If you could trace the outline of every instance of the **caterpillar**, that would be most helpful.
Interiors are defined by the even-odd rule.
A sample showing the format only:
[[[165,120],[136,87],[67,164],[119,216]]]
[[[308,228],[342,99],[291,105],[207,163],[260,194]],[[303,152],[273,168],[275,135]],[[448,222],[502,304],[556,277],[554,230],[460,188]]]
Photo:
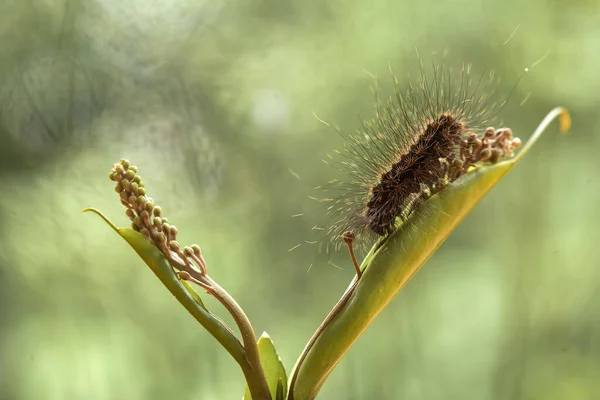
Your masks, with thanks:
[[[349,134],[336,129],[344,140],[344,148],[326,162],[342,172],[345,179],[334,180],[317,188],[334,195],[319,200],[325,203],[329,222],[323,228],[330,240],[328,250],[339,248],[345,232],[352,232],[357,243],[363,247],[369,246],[375,238],[388,235],[415,210],[417,205],[459,178],[478,163],[495,163],[504,158],[511,157],[521,141],[513,136],[509,128],[496,129],[490,126],[506,101],[494,101],[497,84],[493,72],[487,72],[474,76],[470,65],[463,65],[457,73],[433,63],[430,72],[420,63],[420,79],[402,86],[397,78],[393,78],[394,93],[384,101],[376,101],[375,117],[362,122],[362,128],[358,133]]]

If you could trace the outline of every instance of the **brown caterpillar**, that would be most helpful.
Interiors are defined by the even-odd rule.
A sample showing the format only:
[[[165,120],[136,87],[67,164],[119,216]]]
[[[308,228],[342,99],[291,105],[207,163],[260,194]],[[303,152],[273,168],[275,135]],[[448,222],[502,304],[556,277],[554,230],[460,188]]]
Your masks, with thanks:
[[[375,117],[362,123],[363,130],[355,135],[338,131],[345,140],[345,148],[328,162],[346,175],[345,180],[334,180],[319,188],[337,195],[319,200],[326,202],[330,223],[324,228],[332,242],[328,248],[339,248],[344,232],[351,231],[356,235],[358,244],[369,245],[374,238],[392,233],[398,221],[402,221],[423,201],[463,175],[470,167],[481,162],[494,163],[505,157],[511,157],[520,143],[508,128],[496,130],[488,127],[505,102],[493,102],[493,96],[496,83],[493,73],[489,72],[473,78],[470,66],[465,66],[456,74],[434,64],[429,74],[420,63],[421,73],[418,81],[402,87],[394,77],[394,94],[384,102],[377,101]]]

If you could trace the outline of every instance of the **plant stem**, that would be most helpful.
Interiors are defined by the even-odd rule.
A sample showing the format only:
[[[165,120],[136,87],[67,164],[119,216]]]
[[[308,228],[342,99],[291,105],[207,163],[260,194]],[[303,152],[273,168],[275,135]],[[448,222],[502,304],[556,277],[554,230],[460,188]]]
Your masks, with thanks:
[[[207,275],[191,267],[192,265],[183,261],[183,255],[173,256],[174,252],[167,252],[170,261],[177,270],[186,272],[211,295],[212,295],[224,306],[234,319],[240,331],[243,340],[244,356],[244,362],[243,364],[236,358],[244,373],[249,389],[254,400],[271,400],[271,396],[270,392],[259,357],[257,340],[255,333],[249,320],[243,310],[230,294],[211,278]]]
[[[260,361],[256,336],[251,324],[248,318],[242,309],[229,293],[208,276],[204,276],[204,280],[211,286],[210,290],[213,296],[219,300],[232,316],[238,327],[242,336],[246,358],[253,373],[251,377],[246,376],[248,386],[254,400],[271,400],[270,391]]]
[[[348,289],[336,304],[315,332],[311,338],[300,356],[292,373],[292,377],[290,381],[290,385],[287,400],[294,400],[294,391],[299,372],[303,365],[304,361],[314,345],[323,332],[335,317],[336,317],[346,304],[353,292],[359,280],[359,275],[357,274],[354,281]],[[356,271],[361,271],[359,267]]]

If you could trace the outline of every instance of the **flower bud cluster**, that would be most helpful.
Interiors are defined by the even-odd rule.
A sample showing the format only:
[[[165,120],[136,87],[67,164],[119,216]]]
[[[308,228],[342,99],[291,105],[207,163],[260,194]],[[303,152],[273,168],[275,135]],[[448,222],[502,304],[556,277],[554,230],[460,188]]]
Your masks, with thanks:
[[[509,158],[514,156],[514,152],[522,143],[519,138],[513,137],[512,130],[508,128],[495,129],[490,127],[485,130],[484,134],[480,136],[475,133],[471,133],[463,142],[463,146],[461,149],[461,156],[465,169],[470,166],[480,162],[485,162],[494,164],[505,158]]]
[[[467,172],[469,168],[479,163],[486,163],[495,164],[504,159],[509,158],[514,156],[514,151],[523,144],[519,138],[513,137],[512,130],[508,128],[495,129],[489,126],[481,136],[473,132],[462,140],[459,146],[459,157],[455,158],[450,161],[444,157],[439,159],[441,168],[445,171],[449,182],[455,181]],[[426,193],[421,197],[426,198],[430,195],[442,189],[445,185],[440,185],[431,189],[429,194]]]
[[[206,274],[206,264],[198,245],[186,246],[181,248],[177,240],[178,229],[170,223],[167,218],[163,216],[163,212],[160,206],[154,204],[153,199],[147,196],[143,180],[138,174],[138,170],[136,166],[130,164],[128,160],[121,159],[119,163],[113,165],[109,178],[116,183],[115,190],[120,196],[121,202],[126,208],[126,214],[132,222],[132,228],[143,235],[161,251],[168,258],[182,268],[193,268],[193,272],[197,272],[201,274]],[[191,266],[190,259],[195,264],[195,268]]]
[[[118,163],[113,165],[109,178],[116,183],[115,190],[120,195],[121,203],[127,208],[126,214],[130,219],[132,223],[132,228],[145,236],[149,241],[153,243],[162,251],[168,249],[172,246],[178,246],[176,241],[177,237],[177,228],[173,225],[169,223],[167,218],[163,216],[162,210],[159,206],[155,205],[153,200],[146,193],[145,187],[142,178],[137,174],[138,170],[136,166],[130,165],[129,161],[123,159]]]

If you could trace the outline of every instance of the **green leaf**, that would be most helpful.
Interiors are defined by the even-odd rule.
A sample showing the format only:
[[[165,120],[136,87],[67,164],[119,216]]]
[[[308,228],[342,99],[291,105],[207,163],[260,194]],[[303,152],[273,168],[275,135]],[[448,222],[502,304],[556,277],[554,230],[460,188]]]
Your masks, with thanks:
[[[264,371],[267,382],[271,395],[274,400],[284,400],[286,395],[287,383],[287,375],[284,366],[269,335],[264,331],[258,341],[258,346],[260,361]],[[252,400],[248,386],[245,387],[244,400]]]
[[[280,378],[277,383],[277,389],[276,393],[275,400],[285,400],[287,384],[286,379],[282,378]]]
[[[184,280],[180,280],[180,282],[192,297],[197,304],[203,308],[208,311],[205,306],[202,300],[198,294],[188,282]]]
[[[212,334],[215,338],[238,362],[244,368],[243,364],[247,364],[243,348],[239,341],[228,327],[224,325],[222,321],[207,310],[200,297],[188,282],[180,280],[167,259],[156,246],[151,243],[140,233],[130,228],[118,228],[105,216],[99,211],[90,207],[82,212],[90,211],[98,215],[130,245],[165,286],[194,318],[208,331]]]
[[[289,398],[296,400],[310,400],[315,398],[318,392],[331,372],[351,346],[437,249],[472,209],[499,180],[522,159],[552,120],[560,116],[561,131],[566,132],[570,126],[570,118],[566,110],[557,107],[547,115],[531,138],[515,158],[492,166],[480,168],[468,173],[422,204],[392,235],[376,244],[365,259],[361,268],[364,272],[356,287],[343,307],[327,326],[307,354],[301,366],[296,365],[294,372],[299,368],[297,378]]]

